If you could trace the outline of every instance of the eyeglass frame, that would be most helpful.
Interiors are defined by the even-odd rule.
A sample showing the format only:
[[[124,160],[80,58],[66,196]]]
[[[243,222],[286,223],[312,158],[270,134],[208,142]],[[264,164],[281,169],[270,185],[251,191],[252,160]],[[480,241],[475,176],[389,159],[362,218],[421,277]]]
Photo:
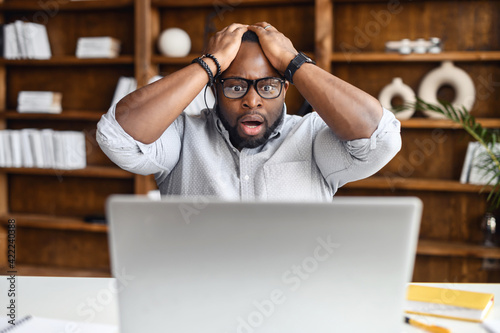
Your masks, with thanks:
[[[266,77],[253,80],[247,79],[240,77],[235,77],[219,78],[217,79],[217,83],[221,84],[222,88],[223,95],[227,98],[230,99],[240,99],[244,97],[248,93],[250,89],[248,89],[252,86],[259,96],[265,99],[269,99],[270,100],[278,98],[281,94],[283,90],[283,86],[286,82],[285,78],[279,77],[269,76],[271,77]],[[241,80],[246,82],[248,86],[247,91],[240,97],[235,98],[226,96],[224,89],[223,82],[229,79],[236,79]],[[276,95],[276,97],[272,97],[270,98],[262,96],[257,88],[257,83],[260,81],[265,80],[267,79],[275,79],[279,80],[281,84],[280,86],[280,90],[279,94]]]

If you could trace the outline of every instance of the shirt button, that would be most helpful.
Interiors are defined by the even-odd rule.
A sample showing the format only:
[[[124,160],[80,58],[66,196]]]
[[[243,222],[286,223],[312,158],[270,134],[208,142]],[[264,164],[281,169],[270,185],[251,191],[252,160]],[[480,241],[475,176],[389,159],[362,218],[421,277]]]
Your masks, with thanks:
[[[250,177],[247,175],[245,175],[244,180],[248,181]]]

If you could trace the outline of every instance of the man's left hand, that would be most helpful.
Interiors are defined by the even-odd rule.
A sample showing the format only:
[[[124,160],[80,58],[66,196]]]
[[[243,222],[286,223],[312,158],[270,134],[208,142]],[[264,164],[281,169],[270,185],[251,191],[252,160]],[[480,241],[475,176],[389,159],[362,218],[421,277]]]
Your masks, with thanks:
[[[248,30],[254,31],[258,35],[260,44],[264,53],[273,67],[283,75],[289,63],[299,53],[294,47],[292,43],[284,34],[280,32],[273,26],[266,22],[260,22],[253,25],[248,25]]]

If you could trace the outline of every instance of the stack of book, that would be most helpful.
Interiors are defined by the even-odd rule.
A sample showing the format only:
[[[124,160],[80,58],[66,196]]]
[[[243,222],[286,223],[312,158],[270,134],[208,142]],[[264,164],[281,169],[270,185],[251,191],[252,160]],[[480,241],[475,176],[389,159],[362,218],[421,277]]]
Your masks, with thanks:
[[[61,103],[62,99],[62,93],[58,92],[44,91],[20,91],[18,95],[18,102],[17,111],[23,113],[53,113],[57,114],[62,112],[62,107]]]
[[[83,132],[71,131],[55,131],[51,129],[24,129],[20,130],[0,130],[0,167],[52,168],[55,169],[81,169],[86,167],[86,157],[85,136]]]
[[[121,43],[118,39],[111,37],[82,37],[78,39],[76,53],[76,58],[113,58],[118,57],[120,51],[120,47]]]
[[[47,31],[45,26],[41,24],[30,22],[24,22],[20,20],[16,20],[15,22],[3,25],[3,54],[6,59],[37,59],[42,60],[51,58],[51,51]]]

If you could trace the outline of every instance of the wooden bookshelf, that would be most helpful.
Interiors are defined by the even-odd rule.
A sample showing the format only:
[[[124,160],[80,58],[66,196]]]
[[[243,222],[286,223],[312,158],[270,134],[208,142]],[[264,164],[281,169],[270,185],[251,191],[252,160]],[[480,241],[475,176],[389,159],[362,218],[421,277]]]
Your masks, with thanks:
[[[28,113],[20,113],[16,111],[12,110],[8,110],[0,113],[0,119],[25,120],[40,120],[44,119],[54,121],[73,120],[90,121],[94,122],[99,120],[106,111],[80,110],[63,110],[63,112],[59,114]]]
[[[431,179],[408,177],[378,177],[372,177],[354,182],[346,184],[345,187],[350,189],[389,190],[421,191],[440,192],[475,193],[476,194],[480,192],[488,193],[492,186],[469,184],[463,184],[455,180]]]
[[[371,63],[376,62],[439,62],[444,61],[465,62],[488,61],[496,62],[500,60],[500,51],[443,51],[442,53],[434,54],[412,54],[404,55],[396,53],[380,52],[354,53],[331,53],[331,62],[367,62]]]
[[[477,99],[471,112],[485,128],[500,128],[498,82],[500,75],[500,40],[495,32],[500,30],[500,1],[464,1],[428,0],[398,3],[403,10],[391,14],[389,23],[383,25],[371,14],[389,10],[387,0],[247,0],[216,3],[210,0],[120,0],[59,2],[56,12],[37,0],[4,0],[0,5],[0,16],[5,24],[23,18],[31,19],[36,12],[44,15],[53,54],[50,60],[0,60],[0,129],[45,128],[85,131],[88,145],[87,157],[88,167],[82,170],[60,170],[25,168],[0,168],[0,214],[3,228],[7,218],[14,216],[18,222],[21,253],[19,265],[26,274],[89,275],[108,274],[107,226],[84,223],[83,216],[104,214],[104,202],[109,195],[117,193],[143,194],[155,187],[152,177],[137,176],[119,169],[101,152],[95,141],[96,124],[109,107],[119,76],[134,76],[141,87],[155,74],[166,75],[188,64],[203,52],[205,25],[208,19],[217,31],[233,22],[250,23],[267,20],[292,40],[296,48],[313,56],[319,66],[376,97],[384,86],[398,76],[416,92],[424,75],[447,59],[468,72],[476,85]],[[446,120],[425,118],[416,112],[415,118],[402,121],[403,146],[401,152],[375,176],[341,187],[336,195],[417,196],[425,203],[414,277],[419,281],[500,282],[499,275],[482,267],[483,258],[500,259],[499,250],[481,246],[480,221],[487,207],[486,197],[491,189],[481,185],[461,184],[459,180],[466,149],[470,139],[458,124]],[[22,114],[15,112],[19,90],[50,90],[63,92],[63,112],[59,114]],[[117,59],[79,59],[74,56],[78,37],[112,35],[122,41],[122,52]],[[179,26],[191,36],[192,47],[189,56],[177,58],[162,57],[155,43],[162,30]],[[442,53],[403,55],[385,52],[385,42],[391,40],[426,38],[439,36],[444,44]],[[303,99],[292,85],[287,94],[288,111],[293,114],[302,105]],[[376,23],[380,25],[376,34],[367,34],[365,28]],[[0,250],[5,247],[5,229],[0,229]],[[368,37],[361,46],[360,30]],[[449,97],[445,89],[438,97]],[[0,257],[0,266],[5,265],[5,257]]]
[[[500,259],[500,247],[488,247],[477,244],[471,244],[460,242],[450,242],[420,239],[418,243],[417,251],[417,255],[449,257],[464,257],[466,258],[471,257],[475,258]]]
[[[93,65],[98,66],[121,65],[132,65],[134,62],[134,57],[131,55],[123,55],[116,58],[78,58],[75,56],[56,56],[45,60],[23,59],[18,60],[14,59],[0,59],[0,65],[17,66],[84,66]]]

